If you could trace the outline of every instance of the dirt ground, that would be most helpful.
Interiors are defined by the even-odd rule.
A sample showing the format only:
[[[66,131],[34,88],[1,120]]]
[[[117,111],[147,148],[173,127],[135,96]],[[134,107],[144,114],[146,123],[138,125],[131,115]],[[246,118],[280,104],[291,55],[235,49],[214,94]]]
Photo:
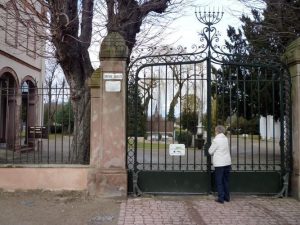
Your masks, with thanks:
[[[117,225],[120,207],[120,205],[123,199],[119,198],[103,198],[87,196],[85,193],[79,192],[46,192],[40,191],[18,192],[6,192],[0,191],[0,225]]]

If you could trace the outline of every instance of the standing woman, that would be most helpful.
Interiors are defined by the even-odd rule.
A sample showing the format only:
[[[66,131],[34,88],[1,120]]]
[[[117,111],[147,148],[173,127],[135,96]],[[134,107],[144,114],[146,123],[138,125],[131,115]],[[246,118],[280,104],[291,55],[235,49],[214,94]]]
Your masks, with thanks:
[[[219,125],[215,127],[215,135],[216,135],[209,149],[209,154],[212,155],[212,159],[213,165],[215,169],[215,181],[218,194],[218,198],[216,201],[223,204],[225,200],[226,201],[229,202],[230,200],[229,185],[229,175],[231,168],[231,158],[229,149],[229,145],[227,137],[225,135],[225,127],[220,125]]]

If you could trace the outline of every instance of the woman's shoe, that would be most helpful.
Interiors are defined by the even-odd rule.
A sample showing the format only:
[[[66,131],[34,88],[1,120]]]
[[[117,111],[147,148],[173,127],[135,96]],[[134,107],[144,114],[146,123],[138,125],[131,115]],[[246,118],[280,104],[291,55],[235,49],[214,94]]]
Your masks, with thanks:
[[[217,203],[224,204],[224,201],[218,199],[215,200]]]

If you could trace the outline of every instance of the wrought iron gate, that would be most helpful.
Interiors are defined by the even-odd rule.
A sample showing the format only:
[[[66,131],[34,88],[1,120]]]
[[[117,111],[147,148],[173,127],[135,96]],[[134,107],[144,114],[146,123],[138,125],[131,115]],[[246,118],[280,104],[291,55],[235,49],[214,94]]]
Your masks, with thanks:
[[[214,126],[221,124],[226,126],[232,159],[231,192],[265,193],[287,193],[288,182],[291,165],[291,138],[290,93],[291,87],[289,74],[283,65],[268,61],[263,57],[258,57],[254,60],[242,55],[234,55],[226,54],[221,48],[217,46],[218,36],[214,25],[220,21],[223,14],[218,12],[208,12],[198,15],[198,20],[207,26],[202,31],[201,41],[206,42],[199,47],[195,47],[193,53],[187,53],[185,49],[158,48],[154,49],[148,54],[133,61],[129,68],[128,76],[127,163],[129,179],[129,191],[135,194],[146,193],[208,193],[214,190],[213,168],[211,164],[211,159],[207,152],[211,143]],[[179,148],[174,151],[173,144],[185,144],[175,146]]]

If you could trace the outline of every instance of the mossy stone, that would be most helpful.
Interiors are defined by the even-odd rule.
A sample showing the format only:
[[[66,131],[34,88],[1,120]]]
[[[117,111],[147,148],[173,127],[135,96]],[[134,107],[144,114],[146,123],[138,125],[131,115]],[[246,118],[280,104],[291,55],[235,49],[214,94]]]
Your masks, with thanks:
[[[99,68],[95,70],[90,78],[89,77],[88,83],[89,87],[94,88],[99,88],[100,86],[100,81],[102,74],[102,72],[100,68]]]
[[[128,48],[126,45],[124,38],[117,32],[111,32],[105,37],[101,44],[100,54],[99,56],[100,60],[108,59],[111,58],[126,59],[128,56]]]
[[[296,64],[300,63],[300,38],[299,38],[294,41],[287,47],[285,52],[281,58],[281,60],[285,63],[289,65],[292,64]]]

